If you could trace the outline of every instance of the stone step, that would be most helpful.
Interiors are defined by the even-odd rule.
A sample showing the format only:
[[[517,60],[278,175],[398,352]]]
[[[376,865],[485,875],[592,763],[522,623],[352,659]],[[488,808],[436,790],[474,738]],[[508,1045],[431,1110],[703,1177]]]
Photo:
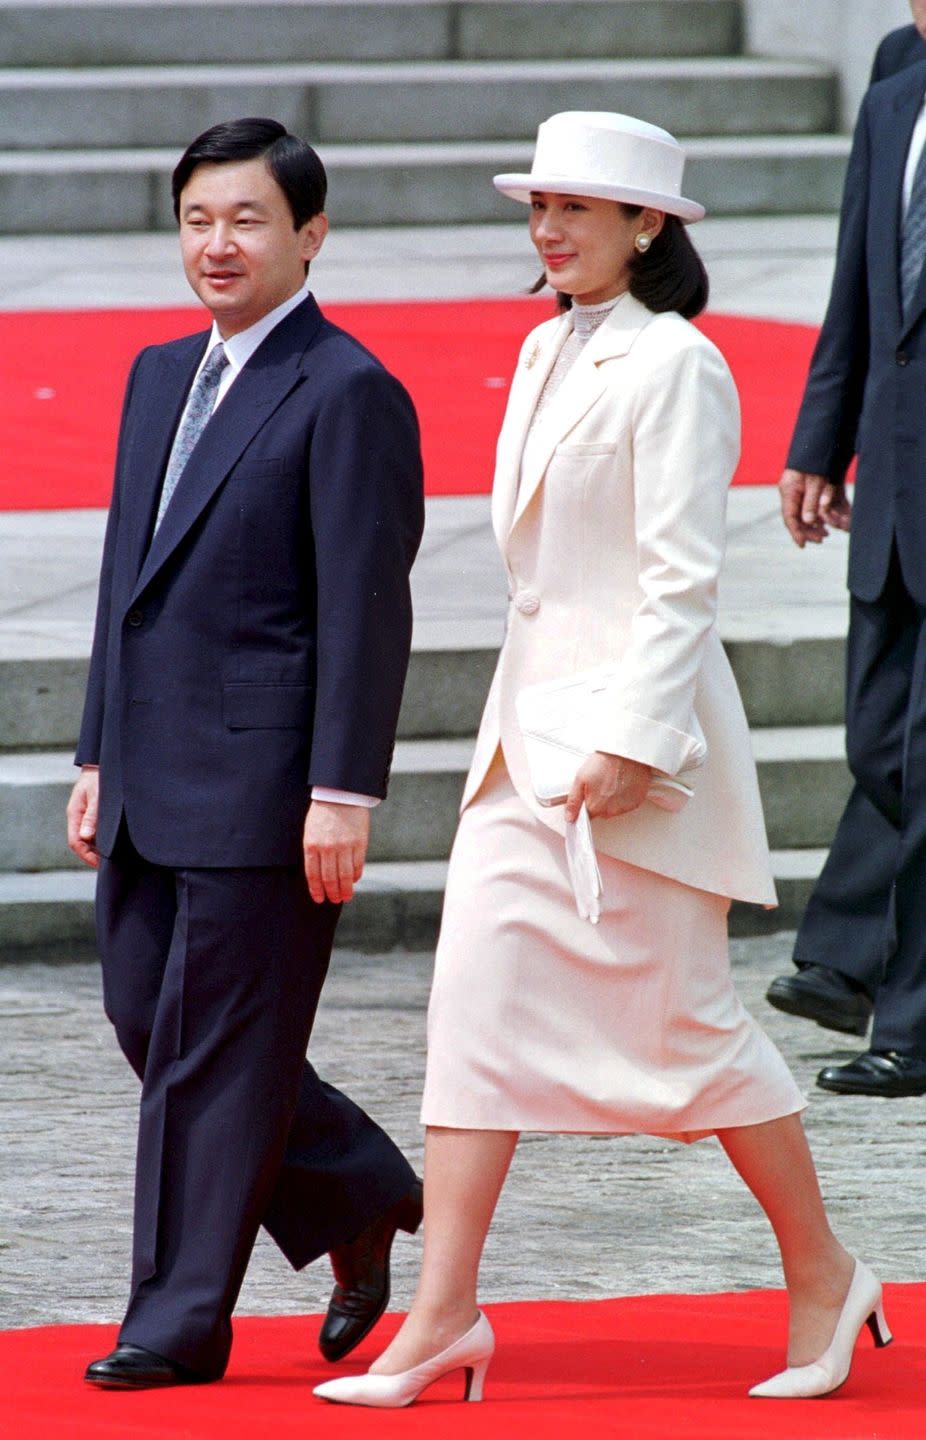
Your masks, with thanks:
[[[751,733],[769,842],[773,848],[802,849],[829,846],[853,784],[845,757],[845,734],[842,726],[833,725],[754,729]]]
[[[4,4],[0,9],[0,63],[10,66],[180,64],[188,61],[237,62],[243,54],[255,62],[282,59],[306,61],[518,58],[559,57],[566,48],[572,57],[615,55],[625,57],[718,55],[737,51],[741,37],[739,0],[568,0],[522,0],[518,3],[434,3],[430,0],[404,0],[400,3],[352,3],[348,0],[308,3],[301,0],[200,1],[181,4],[158,0],[102,4],[97,0],[67,0],[67,4]]]
[[[94,958],[93,903],[95,872],[83,869],[29,874],[0,874],[0,965],[46,958],[61,961]],[[375,952],[393,949],[428,950],[436,943],[446,874],[446,862],[369,863],[353,901],[344,908],[337,935],[338,946]],[[774,852],[772,858],[779,900],[778,909],[767,911],[753,905],[733,904],[729,926],[733,935],[750,935],[795,927],[798,922],[814,882],[826,857],[825,849]]]
[[[625,112],[654,119],[678,135],[798,134],[831,130],[836,124],[837,77],[827,67],[813,63],[736,57],[669,60],[598,60],[272,64],[0,69],[0,149],[105,147],[170,146],[179,150],[206,127],[237,114],[270,114],[320,145],[378,140],[405,143],[444,141],[453,142],[533,138],[538,122],[557,109],[614,109],[618,97]]]
[[[352,226],[511,223],[512,207],[491,185],[492,173],[530,168],[532,143],[519,142],[324,145],[323,154],[331,183],[329,212],[335,225]],[[176,229],[170,198],[170,176],[180,149],[12,150],[0,147],[0,234],[105,234]],[[685,189],[705,204],[710,214],[739,216],[817,214],[838,210],[850,143],[846,136],[818,135],[688,138]]]
[[[728,642],[726,647],[752,727],[838,725],[842,719],[844,643],[840,638],[809,638],[781,644],[766,640]],[[83,698],[87,665],[85,657],[0,659],[0,751],[65,749],[75,745]],[[466,737],[476,732],[496,661],[495,646],[474,641],[464,648],[413,648],[399,725],[399,738]]]
[[[472,750],[472,740],[401,741],[396,748],[388,805],[375,813],[370,846],[371,859],[429,860],[446,858],[452,842],[461,792]],[[0,754],[0,871],[37,871],[79,867],[81,862],[66,849],[64,809],[76,775],[71,751],[27,751]]]
[[[753,738],[770,842],[776,848],[809,848],[830,842],[851,786],[843,749],[843,732],[837,725],[754,730]],[[455,830],[458,806],[472,751],[472,739],[400,741],[396,747],[388,802],[374,813],[370,849],[371,860],[431,860],[447,858]],[[0,871],[39,871],[78,866],[79,862],[65,848],[64,809],[75,774],[70,752],[52,751],[0,754]]]

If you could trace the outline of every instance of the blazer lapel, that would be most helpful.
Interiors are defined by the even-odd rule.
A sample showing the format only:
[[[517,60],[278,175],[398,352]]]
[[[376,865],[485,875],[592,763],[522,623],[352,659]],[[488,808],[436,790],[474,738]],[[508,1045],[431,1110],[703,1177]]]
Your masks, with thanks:
[[[246,447],[271,414],[300,380],[302,356],[321,322],[321,314],[311,299],[294,311],[274,329],[242,369],[203,432],[189,460],[143,562],[132,599],[136,599],[180,543],[226,479]],[[306,319],[317,321],[307,336]]]
[[[519,362],[512,384],[505,416],[497,445],[496,464],[492,495],[492,522],[498,545],[503,548],[510,530],[518,497],[522,452],[536,404],[562,345],[571,330],[570,317],[564,316],[557,322],[548,324]]]
[[[202,358],[210,332],[205,332],[177,345],[166,346],[156,351],[154,373],[147,385],[143,408],[137,429],[144,437],[144,464],[130,477],[129,492],[133,496],[134,526],[131,538],[131,574],[137,577],[142,567],[173,439],[197,368]]]
[[[642,328],[652,319],[652,313],[627,292],[583,348],[538,423],[541,427],[538,445],[532,448],[529,470],[520,474],[520,484],[509,530],[513,530],[526,510],[542,480],[554,451],[598,400],[607,386],[603,362],[625,356]]]
[[[913,131],[923,100],[926,83],[926,65],[917,65],[893,98],[883,143],[880,147],[871,173],[877,177],[876,192],[873,197],[873,211],[879,218],[884,254],[889,257],[893,282],[889,288],[895,308],[897,329],[904,334],[919,316],[926,303],[926,284],[921,276],[908,325],[903,322],[900,297],[900,255],[903,220],[902,192],[905,168]]]

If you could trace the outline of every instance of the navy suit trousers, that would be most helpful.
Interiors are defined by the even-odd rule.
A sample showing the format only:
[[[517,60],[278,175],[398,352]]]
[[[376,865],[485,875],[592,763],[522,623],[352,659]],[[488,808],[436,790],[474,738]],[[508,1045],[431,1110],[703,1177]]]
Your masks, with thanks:
[[[806,907],[794,944],[795,963],[816,963],[836,971],[860,984],[873,999],[881,982],[887,957],[893,947],[892,899],[899,840],[899,829],[870,801],[861,786],[855,784],[836,831],[827,859]]]
[[[339,906],[312,903],[301,867],[172,870],[152,864],[137,853],[123,823],[113,855],[101,865],[96,899],[105,1006],[121,1047],[142,1082],[136,1181],[132,1294],[119,1339],[167,1357],[211,1379],[223,1374],[231,1345],[231,1316],[258,1229],[262,1223],[296,1269],[352,1238],[411,1188],[414,1172],[388,1136],[351,1100],[321,1080],[304,1058],[339,916]]]
[[[867,878],[869,902],[879,888],[884,912],[881,951],[883,970],[877,992],[871,1048],[926,1056],[926,609],[908,593],[895,551],[883,591],[873,602],[852,597],[847,658],[847,751],[850,768],[868,806],[858,808],[872,836],[881,840],[880,853],[872,858]],[[869,907],[859,915],[858,931],[862,947],[870,947],[877,932]],[[890,889],[882,884],[893,859],[893,916],[889,914]],[[846,925],[846,940],[851,945],[851,927]],[[847,965],[835,967],[853,973]]]

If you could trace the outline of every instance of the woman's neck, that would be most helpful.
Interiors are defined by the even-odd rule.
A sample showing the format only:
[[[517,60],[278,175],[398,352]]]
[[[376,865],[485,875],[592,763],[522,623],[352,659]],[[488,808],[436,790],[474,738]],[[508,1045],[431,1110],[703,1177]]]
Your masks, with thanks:
[[[627,292],[622,292],[617,295],[592,305],[583,304],[574,299],[571,308],[574,332],[582,339],[587,339],[595,332]]]

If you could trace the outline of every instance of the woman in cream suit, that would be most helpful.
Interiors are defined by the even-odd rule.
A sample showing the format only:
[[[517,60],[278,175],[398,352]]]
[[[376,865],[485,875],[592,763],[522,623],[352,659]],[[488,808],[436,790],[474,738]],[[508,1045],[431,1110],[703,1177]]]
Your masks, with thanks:
[[[681,194],[684,153],[668,133],[625,116],[569,111],[541,124],[531,174],[495,177],[499,190],[531,205],[531,234],[561,313],[529,334],[519,356],[499,445],[491,514],[510,582],[507,632],[480,730],[451,862],[429,1014],[428,1063],[422,1118],[426,1124],[424,1263],[416,1300],[399,1334],[367,1375],[331,1381],[316,1390],[327,1400],[383,1406],[406,1405],[439,1374],[462,1368],[468,1398],[478,1399],[493,1346],[491,1327],[476,1305],[477,1270],[487,1230],[520,1130],[617,1134],[642,1132],[688,1140],[715,1133],[769,1218],[779,1244],[791,1302],[787,1369],[750,1393],[780,1397],[828,1393],[846,1379],[857,1334],[867,1320],[878,1341],[886,1341],[879,1281],[843,1249],[830,1230],[799,1115],[804,1103],[780,1055],[740,1005],[730,981],[726,921],[731,898],[774,905],[775,895],[746,720],[716,628],[716,591],[724,544],[726,493],[739,453],[739,408],[734,384],[721,354],[688,321],[706,303],[707,280],[683,226],[705,212]],[[616,664],[597,708],[594,735],[563,807],[542,806],[535,797],[515,701],[522,688]],[[590,817],[601,880],[600,919],[576,903],[566,856],[565,832]],[[690,780],[691,798],[673,813],[647,800],[655,775]]]

